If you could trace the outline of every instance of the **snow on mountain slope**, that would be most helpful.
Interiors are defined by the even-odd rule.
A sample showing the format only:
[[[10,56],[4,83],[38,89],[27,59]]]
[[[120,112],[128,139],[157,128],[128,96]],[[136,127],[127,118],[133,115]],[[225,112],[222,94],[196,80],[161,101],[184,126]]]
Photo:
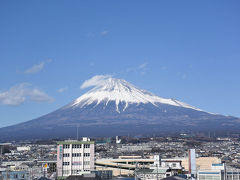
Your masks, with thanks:
[[[129,104],[137,103],[138,104],[143,103],[145,104],[150,103],[154,105],[154,106],[158,106],[158,103],[166,104],[181,107],[193,109],[199,111],[203,111],[199,109],[174,99],[170,99],[162,98],[153,94],[149,92],[138,88],[126,81],[121,79],[111,78],[113,77],[106,77],[108,78],[99,79],[98,83],[94,84],[95,87],[75,100],[75,101],[68,106],[69,107],[79,107],[81,108],[87,105],[97,102],[96,106],[97,105],[103,102],[107,107],[107,105],[110,101],[114,101],[116,105],[116,111],[120,113],[119,108],[119,103],[125,103],[125,107],[124,107],[123,111],[127,108]]]

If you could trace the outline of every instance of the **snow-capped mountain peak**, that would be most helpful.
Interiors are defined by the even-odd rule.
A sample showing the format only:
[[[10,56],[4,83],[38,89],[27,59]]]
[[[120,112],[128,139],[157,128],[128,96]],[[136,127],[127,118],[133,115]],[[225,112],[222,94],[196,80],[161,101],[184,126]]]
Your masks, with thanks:
[[[125,105],[123,111],[127,108],[129,104],[134,104],[134,103],[138,104],[142,103],[145,104],[150,103],[154,105],[155,106],[160,103],[165,104],[181,107],[190,108],[195,110],[202,111],[201,110],[191,106],[179,101],[172,99],[162,98],[142,89],[140,89],[136,87],[130,83],[122,79],[112,78],[113,77],[109,77],[102,79],[98,83],[94,85],[95,87],[75,100],[75,101],[68,106],[73,107],[83,107],[97,102],[96,106],[97,105],[102,102],[107,106],[109,102],[113,101],[116,105],[116,111],[120,113],[119,107],[119,103],[124,103]]]

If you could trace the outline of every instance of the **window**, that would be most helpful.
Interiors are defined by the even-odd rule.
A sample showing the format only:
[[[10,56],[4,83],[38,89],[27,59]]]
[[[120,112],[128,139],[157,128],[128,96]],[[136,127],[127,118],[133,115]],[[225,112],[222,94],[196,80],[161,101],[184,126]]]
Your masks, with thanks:
[[[84,148],[90,148],[90,144],[84,144]]]
[[[84,157],[89,157],[90,155],[90,153],[84,153]]]
[[[70,154],[69,153],[65,153],[64,152],[63,157],[69,157]]]
[[[89,165],[90,163],[90,161],[84,161],[84,165]]]
[[[63,162],[63,166],[66,166],[70,164],[69,162]]]
[[[71,147],[70,146],[69,144],[64,144],[63,147],[63,149],[67,149]]]
[[[70,174],[69,173],[69,170],[63,170],[63,174],[66,175]]]
[[[72,153],[72,157],[81,157],[81,153]]]
[[[72,148],[81,148],[81,144],[74,144],[73,143]]]

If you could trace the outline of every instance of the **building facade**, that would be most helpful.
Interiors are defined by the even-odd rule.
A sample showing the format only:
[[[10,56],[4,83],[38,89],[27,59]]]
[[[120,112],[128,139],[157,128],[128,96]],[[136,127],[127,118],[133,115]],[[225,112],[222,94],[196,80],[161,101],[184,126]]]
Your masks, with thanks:
[[[80,175],[86,173],[90,173],[90,171],[94,170],[94,143],[92,140],[91,142],[89,138],[83,138],[83,140],[82,141],[70,140],[65,141],[57,142],[58,146],[57,147],[57,176],[60,177],[66,177],[72,175]]]
[[[5,180],[30,180],[29,173],[28,171],[4,171],[6,172],[2,172],[2,179]]]

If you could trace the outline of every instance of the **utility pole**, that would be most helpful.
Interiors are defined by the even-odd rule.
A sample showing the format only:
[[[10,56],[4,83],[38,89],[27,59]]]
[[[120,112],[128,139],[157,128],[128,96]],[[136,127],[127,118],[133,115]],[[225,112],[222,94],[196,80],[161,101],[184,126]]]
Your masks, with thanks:
[[[143,166],[144,178],[144,180],[145,180],[145,163]]]
[[[77,124],[77,141],[79,137],[78,136],[78,132],[79,124]]]
[[[9,179],[8,174],[8,168],[7,166],[6,175],[6,179],[8,180]]]
[[[137,172],[137,162],[136,165],[134,166],[136,166],[134,171],[135,173],[135,180],[137,180],[137,175],[136,170]]]
[[[227,180],[227,172],[226,163],[224,161],[224,180]]]
[[[239,170],[237,168],[237,172],[238,180],[239,180]]]

